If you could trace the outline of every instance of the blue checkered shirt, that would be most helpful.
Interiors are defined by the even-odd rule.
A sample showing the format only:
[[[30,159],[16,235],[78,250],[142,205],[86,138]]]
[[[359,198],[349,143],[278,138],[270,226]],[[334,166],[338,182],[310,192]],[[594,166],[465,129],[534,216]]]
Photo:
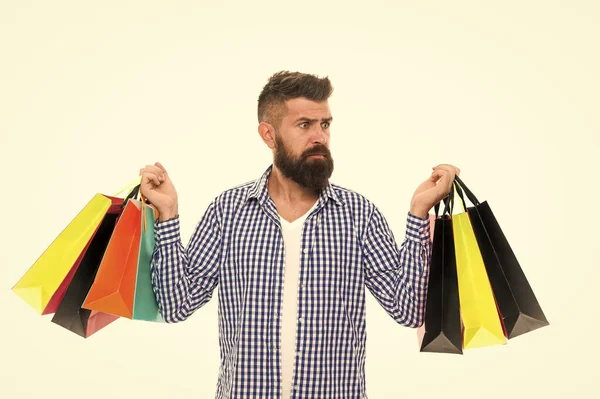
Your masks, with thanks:
[[[368,200],[355,192],[330,183],[322,192],[315,208],[308,216],[303,227],[299,276],[296,346],[292,398],[347,399],[366,399],[365,358],[366,335],[365,286],[390,316],[400,325],[417,328],[423,321],[430,254],[429,219],[422,219],[408,213],[405,239],[399,247],[382,213]],[[152,264],[153,285],[161,313],[167,323],[182,322],[211,299],[214,290],[219,284],[218,315],[220,362],[216,392],[216,399],[281,398],[280,336],[284,269],[284,244],[277,210],[267,190],[267,182],[272,166],[259,179],[225,191],[212,201],[194,231],[186,249],[181,243],[179,217],[155,225],[156,244]]]

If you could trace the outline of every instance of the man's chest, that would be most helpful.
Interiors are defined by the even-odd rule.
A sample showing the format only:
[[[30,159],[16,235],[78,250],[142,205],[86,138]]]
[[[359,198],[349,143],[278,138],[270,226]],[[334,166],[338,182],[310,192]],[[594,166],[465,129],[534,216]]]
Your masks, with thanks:
[[[292,250],[289,239],[287,245],[281,222],[275,218],[261,212],[250,215],[241,214],[230,223],[224,231],[225,240],[221,254],[220,285],[231,285],[239,289],[251,289],[253,293],[267,291],[274,293],[282,286],[285,274],[286,255]],[[297,262],[300,285],[311,286],[318,292],[324,290],[326,285],[338,286],[341,291],[352,289],[351,285],[362,280],[362,266],[361,232],[348,216],[328,210],[322,210],[313,214],[305,220],[294,239],[294,256],[298,257]]]

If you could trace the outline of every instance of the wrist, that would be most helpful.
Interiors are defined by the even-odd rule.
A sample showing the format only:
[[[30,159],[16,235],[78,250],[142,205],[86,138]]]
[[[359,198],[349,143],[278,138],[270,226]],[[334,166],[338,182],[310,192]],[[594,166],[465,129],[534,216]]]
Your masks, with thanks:
[[[413,205],[411,205],[410,209],[410,213],[413,215],[418,217],[422,219],[426,219],[428,216],[428,214],[429,210],[425,210],[424,208]]]
[[[163,222],[168,220],[176,218],[178,215],[178,210],[176,209],[172,209],[174,210],[171,210],[163,212],[159,212],[158,222]]]

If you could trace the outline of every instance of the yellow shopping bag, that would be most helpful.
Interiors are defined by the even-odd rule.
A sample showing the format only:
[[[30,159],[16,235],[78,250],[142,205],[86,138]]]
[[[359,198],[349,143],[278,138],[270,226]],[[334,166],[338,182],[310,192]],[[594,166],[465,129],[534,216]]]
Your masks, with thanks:
[[[463,212],[452,216],[457,273],[461,314],[464,327],[463,337],[464,349],[506,344],[506,337],[488,276],[468,214],[463,205]]]
[[[106,214],[119,212],[124,200],[116,197],[123,192],[131,188],[135,184],[139,184],[139,178],[112,197],[97,193],[90,201],[58,236],[22,277],[11,289],[39,314],[47,314],[55,312],[67,288],[88,245]]]

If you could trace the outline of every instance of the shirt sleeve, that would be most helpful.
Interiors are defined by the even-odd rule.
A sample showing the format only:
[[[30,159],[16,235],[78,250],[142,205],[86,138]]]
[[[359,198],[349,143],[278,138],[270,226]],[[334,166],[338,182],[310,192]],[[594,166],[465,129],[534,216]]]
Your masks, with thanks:
[[[430,226],[429,218],[424,219],[408,213],[407,217],[405,238],[399,248],[393,234],[381,212],[375,207],[366,230],[363,246],[363,265],[365,273],[365,284],[379,303],[396,322],[402,325],[415,328],[422,325],[424,319],[425,301],[431,253]]]
[[[217,213],[215,200],[209,206],[201,220],[196,227],[186,249],[183,245],[180,234],[180,224],[179,217],[165,221],[155,223],[155,246],[151,266],[153,290],[157,299],[159,310],[165,322],[170,323],[180,322],[186,319],[195,311],[207,303],[211,298],[218,281],[220,263],[221,231]]]

